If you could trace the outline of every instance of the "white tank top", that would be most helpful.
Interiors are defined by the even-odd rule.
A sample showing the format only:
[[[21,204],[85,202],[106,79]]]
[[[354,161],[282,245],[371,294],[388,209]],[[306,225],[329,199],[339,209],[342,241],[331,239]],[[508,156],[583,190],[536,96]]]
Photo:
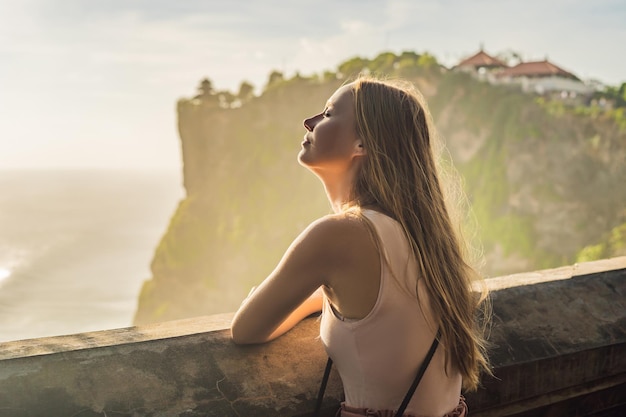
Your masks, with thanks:
[[[392,410],[398,408],[424,359],[437,331],[435,323],[427,323],[416,296],[416,262],[409,248],[408,242],[399,223],[385,215],[371,210],[364,210],[363,214],[374,225],[381,246],[381,276],[377,301],[368,315],[360,320],[342,320],[332,307],[329,300],[325,297],[320,329],[320,336],[328,354],[333,360],[342,380],[347,405],[382,410]],[[428,375],[437,361],[433,361],[405,412],[416,414],[424,407],[416,407],[422,397],[431,390],[423,386],[427,381]],[[458,402],[461,381],[459,377],[458,390],[453,394]]]

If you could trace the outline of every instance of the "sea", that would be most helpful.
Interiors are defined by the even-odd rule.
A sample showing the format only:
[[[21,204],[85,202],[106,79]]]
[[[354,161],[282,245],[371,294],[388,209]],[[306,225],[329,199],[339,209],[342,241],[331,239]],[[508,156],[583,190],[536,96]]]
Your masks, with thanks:
[[[0,170],[0,342],[131,326],[142,282],[151,276],[149,267],[156,247],[167,229],[169,221],[184,193],[181,174],[176,172],[154,171],[61,170],[48,171],[26,170]]]

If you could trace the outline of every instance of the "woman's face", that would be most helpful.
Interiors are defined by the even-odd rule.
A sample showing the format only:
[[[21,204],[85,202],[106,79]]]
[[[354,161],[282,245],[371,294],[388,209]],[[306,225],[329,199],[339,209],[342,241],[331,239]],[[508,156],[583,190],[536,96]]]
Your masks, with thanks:
[[[348,84],[338,89],[328,101],[323,112],[304,120],[304,125],[307,130],[298,159],[301,164],[314,171],[322,171],[326,170],[341,171],[350,167],[354,158],[364,154],[361,141],[358,137],[356,131],[352,86]]]

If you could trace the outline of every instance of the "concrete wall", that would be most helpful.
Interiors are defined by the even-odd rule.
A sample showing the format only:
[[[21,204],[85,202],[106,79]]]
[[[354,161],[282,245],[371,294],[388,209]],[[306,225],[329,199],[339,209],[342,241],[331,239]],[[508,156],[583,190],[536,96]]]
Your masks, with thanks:
[[[0,417],[71,416],[141,417],[146,416],[303,416],[312,410],[326,358],[317,336],[317,319],[309,319],[275,342],[261,346],[237,347],[229,340],[228,327],[231,315],[226,314],[131,328],[12,342],[0,344]],[[625,257],[562,268],[490,279],[495,317],[490,340],[493,344],[491,356],[497,379],[484,378],[484,388],[467,396],[472,416],[617,416],[626,413],[626,261]],[[329,411],[339,403],[342,385],[334,373],[327,392],[325,405]]]

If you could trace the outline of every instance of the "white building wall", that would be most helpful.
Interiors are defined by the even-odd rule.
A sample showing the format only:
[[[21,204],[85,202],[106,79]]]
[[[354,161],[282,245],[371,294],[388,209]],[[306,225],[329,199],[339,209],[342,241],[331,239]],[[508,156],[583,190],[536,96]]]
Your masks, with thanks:
[[[546,94],[563,93],[570,96],[583,95],[590,95],[595,91],[593,87],[586,85],[581,81],[558,76],[540,77],[533,77],[522,76],[518,77],[502,77],[497,80],[496,84],[513,85],[518,85],[524,92],[529,93]]]

